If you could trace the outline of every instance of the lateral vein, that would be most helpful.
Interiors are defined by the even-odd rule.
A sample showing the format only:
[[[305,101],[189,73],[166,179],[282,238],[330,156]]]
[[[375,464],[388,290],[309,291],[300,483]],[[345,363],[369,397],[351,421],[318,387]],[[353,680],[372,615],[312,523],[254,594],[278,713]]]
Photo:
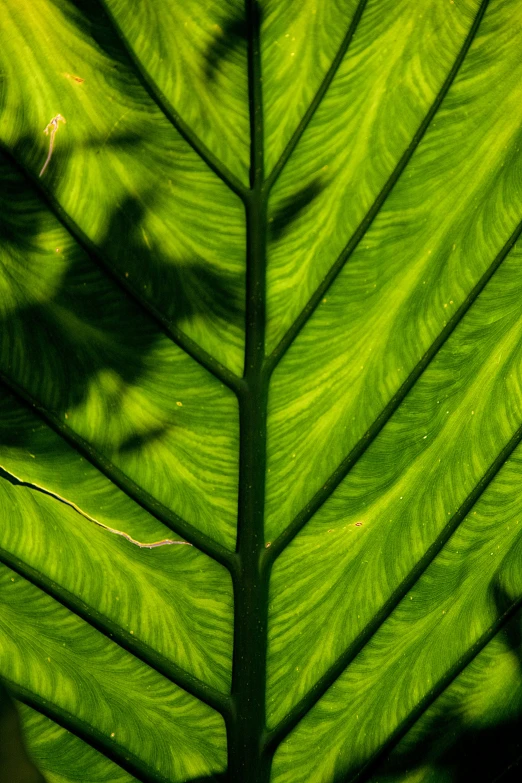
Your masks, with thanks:
[[[423,138],[455,79],[460,68],[475,37],[490,0],[483,0],[458,56],[431,107],[387,181],[353,235],[307,303],[267,359],[268,368],[272,373],[315,311],[330,287],[336,279],[370,227],[381,208],[396,184]]]
[[[520,425],[508,442],[503,448],[470,493],[415,566],[403,580],[374,617],[310,690],[268,735],[267,745],[273,753],[280,743],[321,698],[359,654],[425,572],[486,490],[522,440],[522,425]]]
[[[522,220],[517,226],[505,244],[441,332],[412,370],[406,379],[372,424],[325,482],[323,486],[299,512],[287,528],[273,543],[266,555],[268,560],[274,561],[324,504],[343,480],[366,452],[412,389],[459,324],[509,254],[522,233]]]
[[[241,386],[241,378],[224,366],[190,337],[178,329],[148,301],[142,298],[140,294],[133,288],[125,277],[112,268],[102,255],[99,248],[87,237],[73,219],[53,197],[38,181],[15,156],[12,150],[0,139],[0,149],[21,174],[29,180],[49,209],[72,238],[95,263],[101,271],[115,283],[125,296],[132,300],[137,307],[148,317],[152,319],[170,340],[222,383],[236,393]]]
[[[125,50],[134,68],[135,72],[144,88],[166,118],[196,153],[217,176],[237,195],[244,201],[249,189],[228,169],[225,164],[216,157],[204,143],[200,140],[175,109],[146,70],[108,6],[106,0],[98,0],[112,26],[115,34]]]

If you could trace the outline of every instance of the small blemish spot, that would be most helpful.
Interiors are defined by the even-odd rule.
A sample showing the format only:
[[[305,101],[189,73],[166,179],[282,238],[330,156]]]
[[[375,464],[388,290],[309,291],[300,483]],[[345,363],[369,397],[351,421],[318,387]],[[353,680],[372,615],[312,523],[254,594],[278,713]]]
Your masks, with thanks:
[[[363,525],[363,522],[361,521],[359,521],[355,523],[355,526],[359,527]]]
[[[268,541],[270,542],[268,542],[265,544],[265,548],[269,548],[270,547],[272,542]]]
[[[182,402],[181,401],[177,401],[176,404],[179,408],[180,407],[182,406]]]

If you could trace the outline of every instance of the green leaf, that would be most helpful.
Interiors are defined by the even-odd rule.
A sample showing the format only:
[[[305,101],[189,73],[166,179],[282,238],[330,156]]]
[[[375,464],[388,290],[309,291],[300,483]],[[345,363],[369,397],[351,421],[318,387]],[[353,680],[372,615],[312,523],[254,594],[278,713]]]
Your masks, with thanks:
[[[522,318],[521,0],[279,0],[247,1],[3,0],[0,60],[0,428],[0,677],[18,706],[29,763],[10,701],[0,716],[0,774],[19,783],[50,783],[211,783],[457,783],[519,779],[522,702]]]

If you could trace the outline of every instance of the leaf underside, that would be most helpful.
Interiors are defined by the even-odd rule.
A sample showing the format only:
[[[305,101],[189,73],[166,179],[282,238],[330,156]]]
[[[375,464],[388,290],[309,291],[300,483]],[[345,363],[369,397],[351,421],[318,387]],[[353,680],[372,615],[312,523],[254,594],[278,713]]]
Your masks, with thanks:
[[[522,251],[521,0],[225,0],[132,3],[128,0],[3,0],[0,24],[0,513],[0,677],[16,700],[29,754],[48,783],[173,783],[228,780],[235,783],[458,783],[517,779],[522,751]]]

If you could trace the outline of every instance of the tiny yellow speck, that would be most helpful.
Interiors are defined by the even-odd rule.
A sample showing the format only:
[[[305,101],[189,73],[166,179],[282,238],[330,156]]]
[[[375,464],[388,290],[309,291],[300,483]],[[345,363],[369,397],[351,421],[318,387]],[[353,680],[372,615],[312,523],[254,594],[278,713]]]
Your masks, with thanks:
[[[269,541],[265,544],[265,548],[269,548],[271,546],[271,542]]]
[[[181,401],[177,401],[176,404],[179,408],[180,407],[182,406],[182,402]]]
[[[115,735],[115,734],[113,731],[110,736],[111,736],[112,739]]]
[[[130,634],[133,635],[134,633],[133,629],[132,631],[131,629]]]

